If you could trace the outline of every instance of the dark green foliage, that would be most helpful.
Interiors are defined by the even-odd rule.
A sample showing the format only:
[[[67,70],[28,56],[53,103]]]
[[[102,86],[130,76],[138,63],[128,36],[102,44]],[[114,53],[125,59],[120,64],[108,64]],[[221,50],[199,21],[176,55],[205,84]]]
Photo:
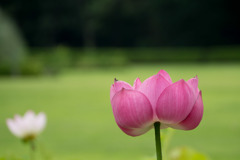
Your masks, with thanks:
[[[197,0],[193,1],[189,0],[184,0],[180,1],[176,0],[137,0],[139,1],[131,0],[61,0],[57,1],[49,0],[34,1],[30,0],[2,0],[0,4],[8,14],[9,14],[16,20],[18,25],[22,31],[30,46],[54,46],[58,45],[77,46],[86,46],[90,47],[99,46],[126,47],[147,46],[151,47],[168,46],[208,46],[219,45],[240,44],[239,19],[238,5],[235,5],[233,0],[226,1],[224,0]]]
[[[37,60],[33,58],[30,58],[24,62],[21,66],[20,71],[21,69],[21,75],[41,75],[43,73],[43,69],[44,67],[41,61]]]
[[[17,75],[20,73],[19,69],[21,64],[24,60],[26,57],[26,50],[24,42],[22,37],[19,31],[14,22],[13,22],[11,18],[2,12],[1,7],[0,9],[0,74],[6,74]]]
[[[0,63],[0,75],[11,75],[11,66],[6,64],[7,63]]]
[[[63,69],[70,68],[77,68],[110,67],[116,67],[123,66],[134,63],[155,63],[176,62],[180,63],[187,62],[192,62],[196,63],[199,62],[203,63],[208,62],[236,62],[240,61],[240,47],[215,47],[201,48],[191,47],[193,48],[185,47],[180,47],[170,48],[166,47],[158,48],[106,48],[92,49],[70,48],[61,46],[54,48],[33,48],[30,50],[31,54],[22,62],[19,68],[19,73],[22,75],[38,75],[42,74],[55,75],[60,73]],[[0,75],[11,75],[11,68],[10,64],[6,63],[0,63]]]

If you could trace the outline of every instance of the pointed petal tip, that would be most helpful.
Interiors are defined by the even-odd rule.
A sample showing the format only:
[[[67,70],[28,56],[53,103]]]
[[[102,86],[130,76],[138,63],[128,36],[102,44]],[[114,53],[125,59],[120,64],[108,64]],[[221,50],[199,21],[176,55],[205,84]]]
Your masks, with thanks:
[[[164,89],[170,85],[172,84],[167,80],[160,74],[156,74],[158,75],[154,75],[148,78],[143,82],[139,88],[139,91],[143,93],[143,94],[147,96],[147,97],[150,101],[154,109],[156,108],[156,104],[157,100]]]
[[[45,115],[45,112],[41,111],[41,112],[38,113],[41,114]]]
[[[142,83],[139,77],[137,78],[136,78],[135,82],[134,80],[133,89],[137,90],[138,88],[139,90],[139,88]]]
[[[178,81],[174,83],[178,83],[182,85],[183,85],[187,84],[188,86],[187,82],[183,79],[181,79]]]
[[[171,77],[170,76],[166,71],[162,69],[163,70],[161,70],[157,73],[161,75],[170,83],[172,83]]]
[[[43,112],[39,112],[38,116],[40,116],[44,118],[45,120],[46,118],[46,114]]]
[[[199,81],[197,77],[197,76],[193,78],[192,78],[187,81],[188,85],[192,88],[196,95],[197,96],[199,91],[198,86],[198,81]]]
[[[159,71],[157,74],[167,73],[164,69],[162,69],[160,70]]]
[[[22,118],[19,114],[15,114],[13,118],[14,121],[16,121]]]
[[[186,81],[184,79],[180,79],[180,80],[178,81],[182,83]]]
[[[116,82],[120,81],[116,78],[114,78],[113,85],[112,83],[111,87],[114,87],[116,83]]]
[[[32,111],[31,109],[27,111],[24,115],[24,116],[29,115],[34,115],[35,117],[35,112],[34,114],[33,109]]]
[[[122,88],[131,89],[132,89],[132,86],[126,82],[122,81],[115,81],[113,85],[111,86],[110,91],[110,100],[112,100],[112,99],[116,93],[122,90]]]

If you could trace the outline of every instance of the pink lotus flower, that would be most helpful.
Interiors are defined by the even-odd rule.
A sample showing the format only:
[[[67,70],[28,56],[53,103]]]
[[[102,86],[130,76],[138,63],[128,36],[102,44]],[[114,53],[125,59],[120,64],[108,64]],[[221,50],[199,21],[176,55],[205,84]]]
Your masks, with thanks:
[[[14,119],[7,119],[7,125],[10,131],[16,136],[26,141],[34,139],[44,128],[46,124],[46,116],[44,113],[40,113],[37,115],[35,115],[35,113],[31,111],[27,111],[23,117],[22,117],[18,115],[15,115]]]
[[[199,78],[195,77],[186,81],[182,79],[174,83],[172,81],[170,77],[166,71],[160,70],[157,75],[154,75],[146,79],[142,84],[139,78],[136,79],[133,86],[123,81],[115,81],[110,90],[110,98],[112,106],[113,113],[117,124],[123,132],[131,136],[138,136],[145,133],[152,128],[155,122],[160,122],[162,129],[170,127],[172,128],[184,130],[191,130],[197,127],[202,119],[203,113],[203,104],[201,92],[198,88],[198,79]]]

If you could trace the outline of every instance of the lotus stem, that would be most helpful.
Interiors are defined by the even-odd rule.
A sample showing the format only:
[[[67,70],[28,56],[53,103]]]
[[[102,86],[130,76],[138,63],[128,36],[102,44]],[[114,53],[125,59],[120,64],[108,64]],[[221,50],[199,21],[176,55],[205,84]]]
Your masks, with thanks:
[[[34,155],[36,147],[35,144],[34,140],[30,140],[29,142],[30,146],[30,160],[34,160],[35,159],[35,155]]]
[[[157,160],[162,160],[162,154],[161,143],[160,128],[160,122],[156,122],[154,123],[155,133],[155,138],[156,150]]]

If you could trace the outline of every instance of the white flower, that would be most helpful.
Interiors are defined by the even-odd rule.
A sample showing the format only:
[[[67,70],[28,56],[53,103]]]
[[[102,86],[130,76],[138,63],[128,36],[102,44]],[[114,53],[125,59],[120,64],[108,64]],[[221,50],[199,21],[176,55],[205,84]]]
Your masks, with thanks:
[[[22,117],[18,115],[15,115],[13,119],[7,119],[7,125],[10,131],[16,136],[24,140],[30,140],[35,138],[44,128],[46,124],[46,115],[43,113],[42,112],[37,115],[35,115],[35,113],[31,111],[27,111],[23,117]]]

